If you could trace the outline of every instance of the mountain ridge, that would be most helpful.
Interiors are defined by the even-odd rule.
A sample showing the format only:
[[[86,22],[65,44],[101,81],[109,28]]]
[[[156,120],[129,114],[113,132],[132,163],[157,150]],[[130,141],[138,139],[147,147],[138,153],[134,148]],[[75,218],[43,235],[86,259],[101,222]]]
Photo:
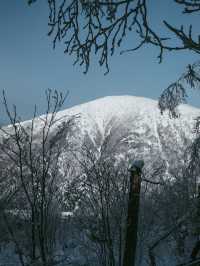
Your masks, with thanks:
[[[83,128],[88,126],[88,121],[95,121],[100,127],[102,131],[104,126],[103,124],[112,117],[116,117],[119,119],[130,119],[136,116],[142,117],[148,124],[151,120],[162,121],[168,124],[169,120],[171,124],[179,124],[183,121],[189,121],[194,124],[194,120],[200,113],[200,109],[193,107],[189,105],[183,104],[178,107],[180,114],[180,119],[174,119],[170,118],[168,112],[165,112],[162,116],[158,107],[158,101],[142,97],[138,97],[126,95],[122,96],[108,96],[101,98],[68,108],[64,110],[58,112],[58,118],[67,115],[80,115],[84,121],[82,124]]]
[[[129,136],[127,148],[123,149],[123,153],[130,154],[132,158],[135,157],[153,163],[161,159],[167,162],[168,165],[181,161],[185,148],[190,145],[195,136],[194,132],[195,119],[200,113],[200,109],[187,105],[183,105],[179,106],[180,118],[172,119],[166,111],[162,116],[158,107],[158,101],[146,98],[126,95],[127,96],[108,96],[63,110],[57,113],[57,123],[52,127],[52,131],[56,133],[57,129],[61,123],[67,121],[71,116],[75,116],[76,129],[73,134],[73,140],[80,148],[86,136],[90,138],[94,145],[100,145],[109,133],[111,132],[119,137],[128,132]],[[39,138],[43,123],[42,116],[35,118],[34,128],[37,138]],[[31,120],[21,122],[25,127],[30,126]],[[98,137],[98,143],[95,142]],[[66,150],[66,156],[68,154]]]

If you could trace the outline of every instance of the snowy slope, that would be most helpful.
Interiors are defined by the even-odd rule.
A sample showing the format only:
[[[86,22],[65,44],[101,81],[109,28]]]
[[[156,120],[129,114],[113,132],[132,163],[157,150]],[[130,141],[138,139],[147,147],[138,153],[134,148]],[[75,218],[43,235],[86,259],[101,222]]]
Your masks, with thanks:
[[[182,127],[186,127],[185,130],[190,131],[189,135],[192,137],[192,132],[191,130],[194,124],[194,118],[200,114],[200,109],[192,107],[188,105],[181,105],[179,108],[180,115],[180,119],[170,119],[167,113],[161,115],[159,110],[157,101],[151,99],[139,97],[131,96],[110,96],[102,98],[96,100],[67,109],[58,113],[58,117],[68,115],[72,115],[79,114],[81,117],[81,123],[84,129],[90,128],[93,122],[95,122],[103,132],[105,128],[105,124],[109,122],[112,117],[116,117],[121,121],[126,121],[129,119],[141,118],[140,125],[148,125],[152,130],[156,130],[157,125],[161,123],[163,126]],[[141,132],[143,129],[141,126]]]
[[[128,96],[109,96],[76,106],[72,108],[59,112],[58,116],[61,117],[65,115],[80,115],[78,121],[82,136],[87,132],[92,137],[96,134],[97,130],[101,132],[102,138],[105,136],[107,127],[112,119],[115,118],[115,123],[119,124],[122,130],[128,128],[135,137],[135,141],[134,145],[130,145],[130,149],[139,157],[152,157],[153,154],[160,156],[168,161],[176,159],[181,155],[186,145],[188,145],[195,136],[194,131],[195,118],[200,114],[200,109],[192,107],[188,105],[181,105],[179,108],[180,118],[176,119],[171,119],[167,113],[161,115],[158,106],[158,102],[154,100],[140,97]],[[141,148],[134,149],[137,143],[142,143]]]
[[[68,117],[78,115],[77,124],[78,129],[74,135],[74,140],[80,145],[84,138],[84,135],[88,134],[93,141],[98,133],[101,139],[105,138],[111,128],[117,129],[115,134],[119,134],[119,131],[124,132],[129,132],[130,136],[128,145],[128,149],[122,151],[129,154],[131,158],[144,159],[146,168],[153,169],[153,165],[163,160],[167,163],[168,167],[172,167],[173,163],[181,164],[182,156],[186,146],[190,144],[192,140],[195,136],[193,130],[196,117],[200,115],[200,109],[195,108],[187,105],[183,105],[179,107],[180,117],[179,119],[170,119],[167,113],[161,115],[159,110],[157,101],[140,97],[128,96],[111,96],[95,100],[84,104],[83,104],[61,111],[57,115],[57,119],[61,118],[57,124],[56,127],[62,122],[68,119]],[[42,127],[42,123],[40,118],[36,118],[35,125],[36,134],[39,138],[39,133]],[[62,215],[68,217],[72,213],[66,212]],[[69,157],[66,151],[62,158],[67,157],[67,161]],[[26,126],[30,125],[30,121],[25,121],[24,124]]]
[[[150,99],[141,97],[129,96],[109,96],[102,98],[78,105],[68,109],[58,112],[57,117],[59,118],[64,117],[68,117],[71,115],[80,115],[80,122],[83,127],[83,131],[91,127],[92,127],[93,123],[97,124],[100,129],[104,132],[105,125],[112,117],[116,117],[118,120],[123,121],[130,119],[141,118],[141,124],[150,126],[152,130],[160,123],[164,126],[171,125],[169,126],[179,127],[186,126],[185,130],[187,131],[192,128],[194,124],[194,120],[200,113],[200,109],[185,104],[180,106],[179,107],[180,119],[170,119],[167,113],[161,116],[158,106],[158,101]],[[40,127],[40,121],[38,118],[38,130]],[[31,121],[25,121],[24,124],[29,124]]]
[[[176,119],[171,119],[167,113],[161,115],[158,106],[158,102],[154,100],[140,97],[130,96],[108,96],[61,111],[56,115],[59,120],[54,129],[62,122],[66,120],[71,116],[77,115],[80,118],[76,118],[78,129],[74,134],[74,139],[79,145],[83,141],[84,135],[88,134],[93,140],[97,134],[101,135],[101,139],[105,138],[111,128],[116,126],[116,134],[119,134],[118,131],[125,131],[130,133],[131,137],[129,141],[129,147],[126,151],[131,154],[132,158],[141,158],[149,162],[155,163],[159,160],[164,160],[169,166],[173,161],[179,162],[187,145],[189,145],[195,136],[193,132],[196,117],[200,115],[200,109],[192,107],[188,105],[181,105],[179,108],[180,118]],[[42,126],[41,119],[37,118],[35,122],[35,130],[39,133]],[[30,125],[30,121],[25,121],[24,125]]]

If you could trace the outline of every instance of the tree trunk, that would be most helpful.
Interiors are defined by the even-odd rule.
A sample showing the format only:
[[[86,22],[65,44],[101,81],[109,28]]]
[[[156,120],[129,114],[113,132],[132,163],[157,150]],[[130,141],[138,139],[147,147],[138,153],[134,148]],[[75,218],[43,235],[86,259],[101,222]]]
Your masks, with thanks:
[[[138,220],[139,208],[140,195],[141,179],[141,169],[137,168],[134,168],[134,170],[131,170],[130,179],[130,185],[129,198],[128,207],[127,228],[124,255],[123,262],[123,266],[134,266],[135,264],[136,251],[137,243]]]

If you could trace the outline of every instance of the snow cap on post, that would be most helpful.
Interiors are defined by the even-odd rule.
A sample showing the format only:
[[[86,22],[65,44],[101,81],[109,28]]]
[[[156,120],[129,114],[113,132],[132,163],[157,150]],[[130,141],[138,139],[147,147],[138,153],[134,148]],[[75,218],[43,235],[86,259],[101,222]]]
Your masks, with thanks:
[[[140,173],[141,172],[144,165],[144,161],[142,160],[134,160],[129,169],[130,172],[139,172]]]

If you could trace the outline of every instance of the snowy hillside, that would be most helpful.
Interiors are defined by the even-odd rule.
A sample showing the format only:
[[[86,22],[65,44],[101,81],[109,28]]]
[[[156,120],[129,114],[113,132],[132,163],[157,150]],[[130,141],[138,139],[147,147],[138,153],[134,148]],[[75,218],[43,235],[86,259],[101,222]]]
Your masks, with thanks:
[[[54,156],[54,151],[50,153],[51,158],[48,178],[54,178],[54,167],[56,175],[54,187],[62,207],[62,221],[65,226],[60,231],[62,246],[56,247],[63,256],[67,255],[74,262],[70,265],[98,265],[96,264],[87,264],[87,260],[96,261],[95,253],[93,249],[94,244],[101,249],[102,238],[97,238],[104,223],[101,215],[104,202],[109,206],[109,215],[113,245],[116,251],[123,252],[119,247],[126,215],[127,193],[127,169],[130,162],[135,159],[142,159],[146,162],[143,171],[145,177],[150,180],[167,181],[164,187],[159,187],[160,191],[156,187],[155,192],[150,188],[150,193],[142,193],[141,228],[143,232],[139,238],[140,247],[138,253],[138,257],[142,266],[146,266],[148,257],[147,249],[163,231],[166,225],[171,227],[177,217],[177,209],[182,214],[186,209],[181,206],[189,201],[186,196],[186,201],[180,200],[175,187],[173,197],[166,203],[164,193],[168,196],[166,188],[169,184],[170,195],[172,195],[171,184],[176,184],[167,180],[173,179],[177,173],[181,175],[181,168],[184,164],[183,155],[187,147],[195,137],[194,130],[195,118],[200,115],[200,109],[185,105],[179,107],[180,119],[171,119],[167,113],[161,116],[157,101],[140,97],[126,96],[110,96],[83,104],[58,112],[50,131],[50,138],[45,147],[49,148],[55,137],[59,145],[59,157]],[[35,173],[35,181],[40,180],[41,157],[40,155],[42,143],[41,133],[47,122],[44,116],[36,117],[32,126],[30,120],[22,122],[23,127],[27,133],[33,125],[33,141],[36,153],[31,154],[36,158],[33,162],[35,168],[24,167],[26,177],[31,173]],[[161,258],[157,265],[176,265],[177,261],[184,261],[188,254],[181,255],[175,252],[176,239],[170,239],[169,246],[166,241],[156,252],[157,259]],[[5,249],[5,253],[0,254],[0,261],[8,261],[7,253],[13,261],[13,247],[8,245]],[[70,117],[75,117],[72,131],[66,132],[69,128],[63,126],[65,134],[58,134],[62,128],[63,122],[67,122]],[[25,148],[28,144],[28,150],[24,149],[23,157],[26,166],[27,155],[30,147],[28,142],[23,138]],[[7,126],[6,131],[13,131],[13,126]],[[21,209],[16,200],[16,210]],[[11,153],[14,146],[11,139]],[[13,190],[9,184],[8,193]],[[2,163],[9,166],[9,155],[7,163]],[[173,203],[176,198],[177,205]],[[13,209],[10,213],[15,215]],[[180,182],[176,186],[180,188]],[[161,171],[156,173],[160,167]],[[151,198],[151,193],[155,196]],[[99,199],[103,196],[103,201]],[[146,189],[145,184],[142,188]]]
[[[144,159],[148,163],[153,164],[161,160],[165,161],[168,165],[181,163],[182,156],[185,149],[191,142],[195,136],[194,131],[195,118],[200,115],[200,109],[192,107],[188,105],[181,105],[178,110],[180,114],[180,118],[176,119],[171,119],[166,111],[162,116],[158,107],[158,101],[141,97],[129,96],[108,96],[61,111],[57,113],[57,118],[58,122],[53,126],[53,131],[56,130],[61,123],[67,121],[72,116],[77,116],[76,121],[76,129],[73,134],[73,141],[77,144],[81,146],[86,135],[94,142],[98,134],[99,142],[94,145],[99,146],[112,129],[116,135],[123,135],[126,131],[126,139],[123,140],[129,144],[127,149],[122,152],[128,154],[130,159]],[[34,129],[38,137],[43,124],[40,116],[35,119]],[[23,122],[24,126],[30,126],[30,120]]]
[[[162,121],[163,125],[176,125],[180,127],[184,125],[188,128],[192,125],[196,116],[199,115],[200,111],[198,108],[195,108],[188,105],[180,105],[179,110],[181,117],[182,118],[174,120],[169,118],[168,114],[161,115],[159,110],[157,101],[150,99],[141,97],[129,96],[110,96],[102,98],[96,100],[67,109],[63,111],[59,112],[58,116],[79,114],[81,115],[82,125],[86,127],[87,126],[94,122],[100,127],[103,133],[105,125],[112,117],[116,117],[122,121],[126,121],[128,119],[134,119],[140,117],[142,121],[141,120],[141,124],[148,125],[152,127],[152,128],[157,125]]]
[[[57,117],[59,120],[55,127],[55,131],[58,125],[66,120],[71,116],[79,116],[76,120],[78,128],[73,137],[78,144],[81,144],[85,135],[88,134],[92,140],[97,134],[101,136],[102,141],[110,131],[112,127],[116,132],[121,131],[121,134],[128,131],[131,136],[129,139],[129,147],[126,151],[133,158],[142,158],[153,163],[161,159],[166,161],[169,165],[175,161],[178,163],[186,147],[195,136],[194,131],[195,118],[200,114],[200,109],[186,105],[181,105],[178,110],[180,114],[180,118],[176,119],[171,119],[166,111],[162,116],[158,107],[158,101],[146,98],[131,96],[108,96],[58,112]],[[35,130],[39,132],[41,128],[41,120],[36,118]],[[23,123],[29,125],[31,121],[26,121]]]
[[[148,127],[156,137],[157,131],[159,126],[162,125],[162,127],[170,127],[177,131],[182,128],[184,130],[188,137],[192,138],[192,129],[194,124],[194,120],[200,113],[200,109],[192,107],[188,105],[182,105],[179,107],[180,119],[170,119],[167,113],[161,115],[159,110],[157,101],[151,99],[139,97],[129,96],[110,96],[99,99],[67,109],[58,113],[58,118],[67,115],[80,115],[80,121],[83,131],[87,131],[92,130],[95,123],[98,126],[103,135],[106,125],[112,118],[116,117],[119,122],[125,123],[126,126],[130,127],[137,121],[139,123],[137,127],[138,133],[144,132],[145,128]],[[131,122],[128,126],[127,121]]]
[[[67,109],[58,113],[58,117],[74,115],[80,115],[77,121],[81,134],[77,134],[76,139],[82,139],[86,132],[92,139],[97,133],[100,134],[102,139],[106,137],[111,127],[116,127],[116,131],[121,130],[122,132],[128,130],[131,135],[131,139],[129,139],[129,148],[127,152],[131,154],[134,157],[141,158],[152,161],[152,163],[161,158],[169,163],[171,162],[178,161],[182,155],[184,150],[194,137],[194,127],[195,119],[200,113],[200,109],[185,105],[181,105],[179,108],[180,118],[176,119],[171,119],[167,113],[161,116],[157,101],[150,99],[140,97],[128,96],[110,96],[99,99]]]

